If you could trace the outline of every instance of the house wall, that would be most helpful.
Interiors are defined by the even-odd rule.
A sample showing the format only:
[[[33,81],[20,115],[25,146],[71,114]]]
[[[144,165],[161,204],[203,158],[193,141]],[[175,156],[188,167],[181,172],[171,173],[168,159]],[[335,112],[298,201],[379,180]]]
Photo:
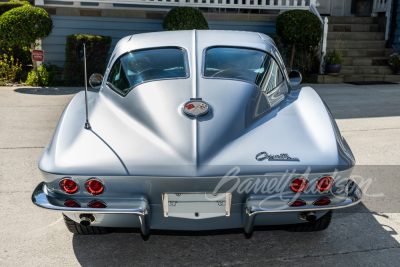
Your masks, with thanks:
[[[117,42],[122,38],[129,35],[157,31],[163,31],[162,23],[164,19],[147,18],[115,17],[118,15],[124,14],[114,10],[112,14],[105,12],[103,13],[115,16],[102,16],[101,11],[86,10],[78,11],[71,12],[64,12],[64,14],[75,14],[74,16],[66,15],[57,15],[55,11],[51,11],[54,28],[52,34],[42,41],[42,48],[45,53],[45,62],[63,66],[65,59],[65,54],[66,36],[73,34],[83,34],[104,35],[112,37],[112,46],[110,50],[110,55],[113,50]],[[209,28],[213,30],[228,30],[251,31],[259,32],[269,34],[275,34],[275,22],[276,18],[269,15],[257,15],[251,18],[251,14],[225,14],[221,13],[209,20]],[[152,17],[160,17],[160,14],[153,14]],[[204,14],[206,18],[209,18],[208,14]]]

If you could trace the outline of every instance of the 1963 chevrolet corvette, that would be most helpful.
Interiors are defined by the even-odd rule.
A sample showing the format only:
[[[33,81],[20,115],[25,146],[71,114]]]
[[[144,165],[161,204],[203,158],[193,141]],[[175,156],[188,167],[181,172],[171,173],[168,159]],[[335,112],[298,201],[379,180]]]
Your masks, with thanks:
[[[358,204],[362,196],[360,188],[350,177],[355,161],[352,152],[340,133],[330,110],[311,87],[292,88],[301,83],[301,76],[296,70],[288,74],[274,42],[267,35],[251,32],[211,31],[178,31],[143,34],[128,36],[120,40],[113,51],[104,76],[95,73],[88,81],[96,91],[87,93],[88,119],[85,124],[85,92],[78,93],[66,107],[55,130],[54,135],[42,154],[39,165],[44,181],[33,191],[32,200],[37,206],[62,212],[67,228],[75,234],[104,234],[116,227],[140,227],[142,234],[147,237],[150,229],[186,230],[200,230],[242,228],[250,235],[254,225],[286,225],[285,229],[293,231],[315,231],[327,229],[334,210]]]

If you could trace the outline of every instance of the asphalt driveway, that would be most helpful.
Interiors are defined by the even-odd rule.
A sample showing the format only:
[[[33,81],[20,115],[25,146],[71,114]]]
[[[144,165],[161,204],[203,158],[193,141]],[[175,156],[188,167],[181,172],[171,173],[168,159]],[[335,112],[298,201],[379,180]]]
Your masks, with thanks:
[[[400,261],[400,203],[399,199],[400,133],[400,85],[359,86],[343,84],[331,85],[313,85],[331,109],[344,136],[355,154],[360,174],[373,177],[375,185],[385,183],[387,177],[392,177],[391,184],[383,187],[375,186],[372,191],[384,191],[384,197],[368,197],[361,203],[345,212],[334,212],[332,225],[325,231],[313,233],[291,233],[271,228],[257,228],[251,239],[246,239],[241,230],[188,233],[184,232],[153,231],[148,242],[142,240],[138,231],[123,230],[109,235],[99,236],[75,236],[67,231],[60,213],[39,209],[32,204],[30,199],[32,191],[38,183],[42,181],[37,164],[44,147],[50,139],[57,122],[65,106],[80,88],[62,88],[0,87],[0,266],[220,266],[264,266],[268,265],[291,266],[349,265],[356,266],[398,266]]]

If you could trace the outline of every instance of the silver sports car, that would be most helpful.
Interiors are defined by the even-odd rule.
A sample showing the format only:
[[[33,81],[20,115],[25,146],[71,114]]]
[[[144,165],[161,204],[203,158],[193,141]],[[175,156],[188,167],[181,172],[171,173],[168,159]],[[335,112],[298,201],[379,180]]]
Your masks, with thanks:
[[[293,88],[301,83],[301,76],[297,71],[287,72],[282,59],[272,39],[262,33],[230,31],[197,31],[193,30],[139,34],[125,37],[118,42],[111,56],[104,76],[95,73],[88,79],[95,91],[87,93],[87,112],[85,106],[85,92],[78,93],[65,108],[52,138],[42,154],[39,165],[44,181],[37,186],[32,195],[32,202],[41,208],[62,211],[67,228],[75,234],[104,234],[117,227],[140,227],[143,237],[148,236],[150,229],[183,230],[194,231],[216,229],[241,228],[249,235],[256,225],[285,225],[284,229],[291,231],[318,231],[328,228],[334,210],[348,207],[361,201],[362,191],[350,177],[355,161],[352,152],[339,131],[332,114],[316,92],[310,87]]]

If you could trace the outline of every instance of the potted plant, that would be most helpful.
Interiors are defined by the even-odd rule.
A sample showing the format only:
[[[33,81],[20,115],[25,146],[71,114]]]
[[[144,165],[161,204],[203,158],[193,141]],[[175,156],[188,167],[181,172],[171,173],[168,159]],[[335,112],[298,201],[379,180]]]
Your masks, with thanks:
[[[341,68],[341,64],[343,61],[342,57],[342,53],[338,49],[334,49],[332,52],[328,52],[324,58],[325,62],[325,73],[329,75],[337,76],[340,72]]]
[[[390,58],[388,62],[390,66],[394,71],[395,74],[400,75],[400,56],[397,50],[396,49],[396,53],[392,53],[394,54],[390,55]]]

